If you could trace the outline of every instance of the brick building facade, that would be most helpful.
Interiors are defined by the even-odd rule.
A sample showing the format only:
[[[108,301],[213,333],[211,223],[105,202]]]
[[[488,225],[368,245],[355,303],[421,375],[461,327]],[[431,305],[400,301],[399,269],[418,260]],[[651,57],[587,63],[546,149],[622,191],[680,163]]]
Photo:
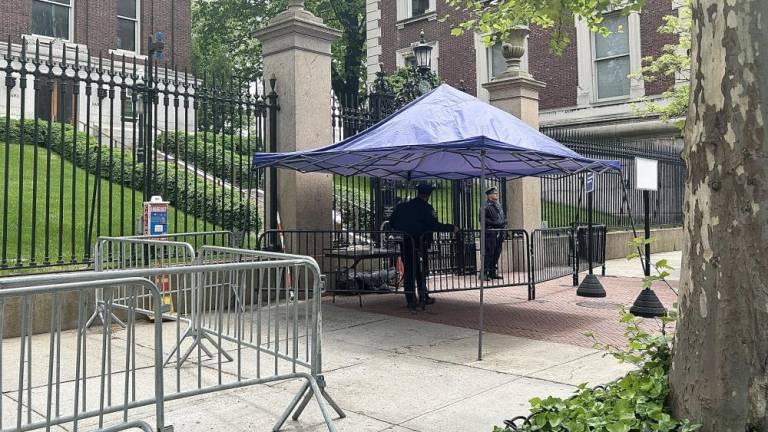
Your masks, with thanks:
[[[550,30],[532,27],[523,66],[538,80],[545,82],[547,87],[540,92],[541,123],[543,127],[552,126],[592,128],[621,135],[644,136],[668,136],[677,134],[675,128],[652,118],[641,118],[632,107],[632,103],[644,97],[653,99],[674,84],[673,78],[646,83],[628,78],[629,73],[639,70],[645,57],[658,55],[666,44],[675,42],[670,36],[659,34],[657,30],[663,23],[663,17],[675,13],[674,0],[649,0],[641,12],[629,15],[607,14],[607,23],[619,29],[608,39],[591,33],[584,24],[577,22],[567,32],[571,42],[560,56],[550,51]],[[455,87],[462,81],[468,92],[487,100],[487,93],[482,86],[505,67],[499,46],[488,48],[483,45],[479,35],[467,33],[459,37],[451,36],[451,28],[466,17],[446,5],[444,0],[367,0],[368,32],[368,74],[371,79],[379,69],[389,73],[409,63],[410,47],[419,40],[419,34],[423,29],[427,40],[433,47],[433,68],[443,80]]]
[[[191,79],[183,73],[190,70],[192,61],[191,0],[1,0],[0,5],[0,82],[0,116],[35,118],[71,124],[80,130],[131,145],[136,136],[136,107],[141,104],[131,101],[133,85],[146,73],[148,38],[160,32],[164,34],[165,47],[157,71],[158,79]],[[93,81],[87,84],[82,72],[77,80],[73,80],[75,67],[84,68],[90,60],[90,67],[112,77],[98,89],[104,92],[100,98],[94,90],[100,86]],[[5,81],[9,39],[11,56],[26,63],[28,72],[32,66],[37,72],[26,75],[27,85],[22,89],[19,66],[13,68],[12,81]],[[160,109],[156,117],[161,129],[182,129],[184,125],[172,116],[165,118],[165,110]],[[44,65],[48,59],[61,66],[48,79],[48,69],[34,64]],[[125,87],[125,101],[119,91],[123,76],[127,76],[128,83]],[[171,96],[167,103],[169,107],[178,102]],[[98,125],[119,123],[119,127],[102,127]],[[118,90],[110,98],[107,89]],[[190,110],[190,118],[194,119],[194,110]],[[76,82],[79,89],[73,89]]]
[[[56,39],[79,45],[80,49],[94,56],[108,57],[111,53],[130,56],[138,55],[140,59],[146,54],[147,38],[162,31],[166,39],[166,57],[169,67],[182,71],[191,66],[191,0],[3,0],[0,4],[0,42],[10,39],[13,44],[21,44],[23,38],[40,40],[44,42]],[[121,43],[128,49],[121,49],[118,33],[129,36],[131,40]]]

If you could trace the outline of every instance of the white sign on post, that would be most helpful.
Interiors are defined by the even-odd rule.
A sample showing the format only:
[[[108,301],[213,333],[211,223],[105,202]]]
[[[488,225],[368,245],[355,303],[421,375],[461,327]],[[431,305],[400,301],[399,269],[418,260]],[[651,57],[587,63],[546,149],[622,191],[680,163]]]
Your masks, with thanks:
[[[595,177],[593,172],[590,172],[586,173],[585,181],[584,185],[585,193],[590,193],[594,192],[595,186]]]
[[[639,158],[635,158],[635,188],[639,190],[658,191],[658,161],[649,159]]]

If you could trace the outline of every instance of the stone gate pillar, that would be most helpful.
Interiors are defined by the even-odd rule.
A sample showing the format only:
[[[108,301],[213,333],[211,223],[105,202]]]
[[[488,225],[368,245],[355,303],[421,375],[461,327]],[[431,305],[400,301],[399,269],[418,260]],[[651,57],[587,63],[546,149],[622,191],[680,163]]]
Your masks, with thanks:
[[[509,41],[503,44],[503,52],[507,62],[507,70],[488,83],[483,85],[490,95],[489,99],[491,104],[519,118],[535,129],[539,128],[539,91],[545,87],[544,83],[536,80],[529,74],[521,68],[521,59],[525,51],[525,39],[528,34],[528,28],[519,28],[512,31]],[[505,204],[510,228],[515,229],[524,229],[530,233],[541,227],[541,181],[537,178],[525,178],[516,180],[512,180],[507,183],[507,195]]]
[[[305,150],[330,145],[333,140],[331,124],[331,44],[341,34],[336,30],[324,25],[323,21],[305,9],[303,0],[289,0],[287,10],[274,17],[265,28],[256,32],[256,36],[262,44],[263,74],[265,79],[276,78],[279,110],[277,121],[277,152]],[[330,174],[304,174],[278,169],[277,179],[278,191],[277,207],[282,225],[285,230],[296,229],[329,230],[332,226],[332,179]],[[269,196],[265,201],[269,206]],[[271,226],[268,220],[266,226]]]

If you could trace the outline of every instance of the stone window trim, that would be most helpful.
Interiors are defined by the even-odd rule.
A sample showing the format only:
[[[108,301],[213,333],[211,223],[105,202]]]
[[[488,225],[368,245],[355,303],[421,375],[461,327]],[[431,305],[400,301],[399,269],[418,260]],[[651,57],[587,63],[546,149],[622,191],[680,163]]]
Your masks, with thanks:
[[[34,34],[22,34],[22,44],[26,46],[26,50],[27,56],[35,55],[36,49],[36,44],[39,43],[39,54],[41,58],[48,58],[49,53],[52,53],[54,59],[61,60],[66,56],[67,62],[73,62],[76,58],[76,52],[79,53],[79,61],[84,62],[88,55],[89,51],[88,46],[60,39]],[[21,55],[22,45],[11,44],[12,52],[18,50],[17,55]]]
[[[68,8],[68,33],[67,38],[57,38],[45,35],[33,33],[30,30],[30,37],[33,38],[38,39],[42,42],[50,42],[54,41],[69,42],[73,42],[74,38],[73,32],[75,23],[75,0],[71,0],[68,4],[55,0],[32,0],[32,2],[36,1],[62,7]]]
[[[597,75],[595,53],[595,38],[601,36],[590,31],[586,23],[576,18],[576,35],[578,74],[577,106],[596,106],[639,99],[646,95],[643,80],[630,79],[630,89],[628,95],[608,98],[599,98],[597,88]],[[642,53],[640,19],[640,12],[632,12],[627,16],[628,28],[624,30],[628,32],[629,45],[630,73],[634,73],[640,71],[642,67]]]
[[[398,29],[402,29],[407,24],[420,21],[427,20],[429,21],[437,19],[436,6],[437,0],[429,0],[429,6],[425,13],[421,15],[414,16],[412,12],[413,4],[413,0],[394,0],[397,2],[396,7],[397,12],[396,13]]]
[[[142,43],[141,36],[141,0],[135,0],[135,16],[133,17],[121,15],[116,11],[117,20],[132,21],[134,24],[134,40],[135,50],[128,50],[117,48],[114,50],[116,55],[121,55],[126,54],[126,56],[131,55],[135,56],[140,55]]]

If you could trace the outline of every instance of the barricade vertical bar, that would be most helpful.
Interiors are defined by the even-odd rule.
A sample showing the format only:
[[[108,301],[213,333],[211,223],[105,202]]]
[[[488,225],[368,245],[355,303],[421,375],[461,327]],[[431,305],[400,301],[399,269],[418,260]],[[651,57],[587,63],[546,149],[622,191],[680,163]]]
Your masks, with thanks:
[[[50,423],[51,419],[52,397],[53,399],[52,391],[53,383],[54,359],[55,355],[49,355],[48,368],[48,373],[46,405],[46,422]],[[49,343],[49,353],[53,354],[55,347],[57,315],[59,311],[59,295],[57,292],[54,296],[51,313],[51,321]],[[50,431],[50,426],[46,427],[46,431]],[[60,359],[56,362],[60,362]]]
[[[298,330],[298,309],[297,305],[299,294],[299,282],[298,268],[296,265],[293,272],[295,277],[291,279],[294,281],[291,309],[293,309],[293,353],[292,372],[296,373],[296,360],[298,357],[299,343],[298,339],[299,335]]]
[[[306,319],[305,318],[306,327],[305,331],[306,337],[306,346],[305,355],[308,360],[310,357],[310,331],[309,327],[310,323],[310,300],[309,289],[308,272],[305,268],[304,272],[304,276],[305,296],[304,294],[305,311],[304,311]],[[322,286],[319,290],[322,291]],[[314,299],[311,300],[314,301]]]
[[[258,287],[258,293],[257,300],[258,308],[256,313],[257,339],[257,345],[262,347],[262,309],[263,289],[266,283],[268,288],[269,274],[269,269],[264,270],[259,270],[261,282]],[[261,378],[261,350],[256,350],[256,360],[257,378]]]
[[[22,412],[24,393],[23,395],[24,383],[24,365],[27,329],[26,330],[27,320],[27,315],[28,311],[27,304],[28,299],[24,299],[22,306],[21,323],[21,332],[20,347],[18,384],[19,386],[17,400],[17,428],[21,428],[22,422]]]
[[[27,408],[27,419],[28,423],[31,423],[32,417],[32,362],[33,357],[32,348],[32,337],[34,333],[33,319],[34,315],[34,303],[30,297],[28,304],[28,312],[27,317],[28,321],[27,328],[27,356],[29,360],[27,362],[27,399],[28,403]]]
[[[280,331],[280,319],[279,312],[281,289],[286,276],[284,269],[286,268],[281,266],[277,271],[276,279],[275,314],[274,342],[275,352],[278,353],[280,349],[279,339]],[[274,355],[274,373],[278,373],[278,356]]]
[[[109,363],[107,352],[108,352],[107,343],[109,336],[109,330],[111,326],[111,316],[107,316],[106,321],[104,324],[104,329],[102,333],[101,366],[99,385],[100,385],[99,392],[100,405],[99,424],[99,428],[103,428],[103,415],[105,399],[105,379],[108,375],[107,370],[107,363]],[[108,306],[111,304],[112,292],[112,288],[110,287],[106,289],[105,298],[105,303],[109,312],[112,309]]]
[[[129,386],[131,375],[129,372],[132,347],[133,322],[135,307],[135,288],[129,288],[129,299],[130,297],[127,322],[126,350],[125,359],[124,386],[123,401],[125,408],[123,411],[123,421],[128,422],[128,411],[127,407],[129,400]]]
[[[74,404],[73,413],[75,417],[74,420],[74,431],[77,432],[78,425],[79,405],[80,380],[81,348],[81,339],[84,335],[84,331],[85,327],[84,322],[84,308],[83,293],[80,291],[78,299],[78,317],[76,333],[76,353],[75,370],[74,393],[74,398],[73,400]]]
[[[0,395],[4,395],[3,383],[4,379],[3,378],[3,342],[5,338],[4,332],[5,310],[5,299],[0,299]],[[3,403],[0,403],[0,418],[3,418]]]

